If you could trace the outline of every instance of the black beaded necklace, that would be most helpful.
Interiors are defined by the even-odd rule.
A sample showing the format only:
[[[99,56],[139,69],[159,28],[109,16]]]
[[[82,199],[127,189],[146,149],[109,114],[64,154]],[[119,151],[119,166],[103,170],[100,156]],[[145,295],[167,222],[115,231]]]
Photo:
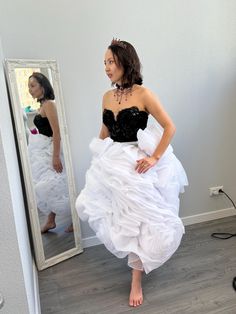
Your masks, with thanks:
[[[118,85],[120,84],[116,83],[116,88],[114,92],[114,97],[116,97],[116,101],[120,104],[122,100],[123,94],[125,97],[125,101],[127,101],[127,99],[128,93],[131,97],[132,95],[132,85],[128,84],[130,83],[125,83],[122,85]]]

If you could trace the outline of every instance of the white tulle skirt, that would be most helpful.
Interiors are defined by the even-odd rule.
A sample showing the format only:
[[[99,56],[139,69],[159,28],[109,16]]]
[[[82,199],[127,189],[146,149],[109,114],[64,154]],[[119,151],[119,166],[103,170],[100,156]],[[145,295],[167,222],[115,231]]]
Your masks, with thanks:
[[[128,265],[133,268],[142,269],[147,273],[160,266],[169,259],[179,246],[184,230],[183,223],[178,216],[179,208],[179,193],[184,192],[184,186],[188,184],[186,174],[181,164],[173,153],[173,148],[169,146],[157,164],[145,173],[139,174],[135,169],[137,160],[152,154],[161,138],[162,133],[158,127],[154,126],[138,131],[138,142],[115,143],[111,138],[101,139],[93,139],[90,145],[93,155],[91,166],[86,174],[86,184],[75,202],[79,217],[83,220],[87,220],[99,239],[103,242],[107,249],[119,258],[125,258],[128,254]]]
[[[68,187],[66,174],[64,162],[63,158],[63,154],[61,152],[61,159],[63,167],[63,171],[61,173],[57,173],[54,169],[52,165],[53,147],[52,137],[48,137],[41,134],[30,134],[29,139],[29,143],[28,147],[29,157],[35,191],[37,206],[40,211],[44,214],[48,214],[52,212],[65,215],[70,213],[70,207]]]

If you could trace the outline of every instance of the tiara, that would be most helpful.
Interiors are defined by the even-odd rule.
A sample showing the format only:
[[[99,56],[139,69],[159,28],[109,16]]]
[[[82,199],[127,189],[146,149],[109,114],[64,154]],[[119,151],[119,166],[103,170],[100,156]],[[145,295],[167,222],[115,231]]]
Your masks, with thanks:
[[[126,49],[126,44],[121,41],[119,40],[121,39],[113,38],[112,42],[111,40],[111,45],[115,45],[123,48]]]

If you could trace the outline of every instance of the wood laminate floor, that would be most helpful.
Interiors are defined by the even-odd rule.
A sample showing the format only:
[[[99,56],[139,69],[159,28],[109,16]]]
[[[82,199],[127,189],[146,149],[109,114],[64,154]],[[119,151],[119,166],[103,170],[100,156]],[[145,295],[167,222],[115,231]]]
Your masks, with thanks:
[[[71,224],[72,220],[71,215],[65,216],[61,215],[57,215],[56,218],[56,228],[49,231],[41,235],[42,236],[45,258],[48,259],[75,247],[75,242],[74,233],[72,232],[65,232],[65,231]],[[44,225],[47,220],[47,216],[42,214],[43,213],[39,212],[39,216],[40,226],[44,226]]]
[[[135,309],[128,306],[128,300],[130,280],[130,268],[126,265],[127,259],[117,259],[101,245],[85,249],[83,253],[39,273],[39,282],[42,314],[108,314],[129,313],[162,314],[236,314],[236,293],[232,287],[232,280],[236,273],[236,237],[226,240],[220,240],[211,238],[210,234],[214,232],[227,232],[236,233],[236,216],[193,225],[186,227],[186,233],[178,250],[163,266],[144,276],[143,282],[144,300],[143,305]]]

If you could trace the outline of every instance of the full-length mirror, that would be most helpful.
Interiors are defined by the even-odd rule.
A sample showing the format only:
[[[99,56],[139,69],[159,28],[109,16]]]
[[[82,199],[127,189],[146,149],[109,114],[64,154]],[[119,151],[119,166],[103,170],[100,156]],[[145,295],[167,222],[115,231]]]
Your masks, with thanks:
[[[57,61],[27,60],[7,60],[6,62],[6,73],[11,99],[11,104],[21,164],[22,168],[33,241],[37,267],[41,270],[82,252],[80,227],[78,218],[74,208],[76,196],[71,159],[68,135],[61,88]]]

